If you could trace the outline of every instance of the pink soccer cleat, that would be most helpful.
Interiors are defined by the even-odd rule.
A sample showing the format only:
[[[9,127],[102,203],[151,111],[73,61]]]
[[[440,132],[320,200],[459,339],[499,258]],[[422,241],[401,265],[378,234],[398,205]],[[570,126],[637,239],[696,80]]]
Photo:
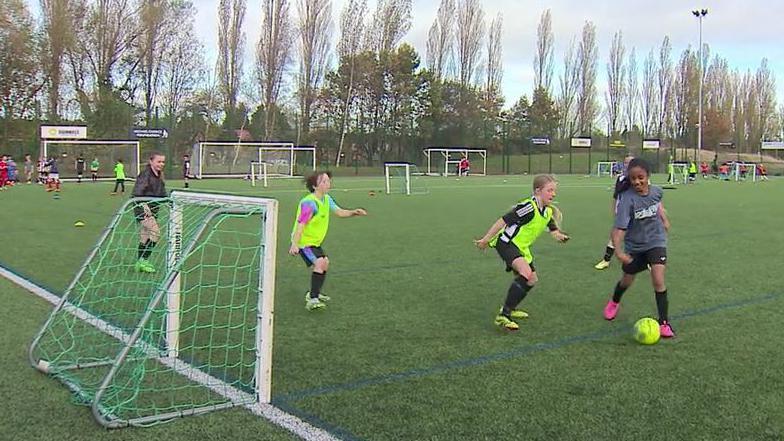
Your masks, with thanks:
[[[674,338],[675,336],[674,332],[672,329],[671,325],[666,321],[665,321],[660,324],[660,336],[663,338]]]
[[[604,309],[604,318],[607,320],[612,320],[616,317],[618,310],[620,304],[615,302],[610,299]]]

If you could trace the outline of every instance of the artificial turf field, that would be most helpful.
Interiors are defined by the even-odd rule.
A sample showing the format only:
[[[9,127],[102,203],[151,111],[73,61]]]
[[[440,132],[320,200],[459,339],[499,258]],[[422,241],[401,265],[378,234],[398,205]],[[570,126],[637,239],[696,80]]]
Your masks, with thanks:
[[[304,194],[300,182],[277,180],[267,190],[239,180],[192,181],[193,189],[270,196],[280,201],[273,379],[273,403],[342,439],[384,440],[567,439],[784,440],[784,336],[779,328],[784,307],[784,289],[781,284],[784,206],[784,180],[739,183],[708,180],[666,191],[664,202],[672,223],[667,274],[671,319],[678,338],[648,348],[632,341],[630,326],[639,317],[656,314],[653,292],[646,272],[626,294],[617,320],[608,324],[600,314],[620,271],[616,261],[603,273],[592,268],[602,254],[609,230],[610,179],[561,176],[557,201],[564,214],[564,228],[573,238],[561,245],[544,234],[533,248],[540,282],[522,304],[530,314],[518,333],[505,334],[491,324],[511,279],[494,251],[478,252],[471,243],[517,200],[530,194],[531,176],[419,178],[430,193],[416,196],[382,195],[382,178],[335,178],[332,194],[343,208],[366,207],[368,218],[333,219],[325,247],[332,261],[324,291],[334,298],[326,310],[308,313],[302,300],[310,279],[300,259],[286,255],[297,200]],[[94,423],[87,407],[74,405],[66,388],[28,366],[25,349],[51,308],[46,302],[0,279],[4,308],[0,309],[2,411],[0,440],[118,439],[292,439],[290,434],[240,408],[187,418],[151,428],[106,431]],[[109,196],[111,183],[68,183],[57,201],[38,186],[22,186],[0,193],[5,238],[2,265],[60,294],[123,199]],[[87,223],[82,229],[72,227],[77,219]],[[169,189],[181,187],[181,182],[169,181]]]

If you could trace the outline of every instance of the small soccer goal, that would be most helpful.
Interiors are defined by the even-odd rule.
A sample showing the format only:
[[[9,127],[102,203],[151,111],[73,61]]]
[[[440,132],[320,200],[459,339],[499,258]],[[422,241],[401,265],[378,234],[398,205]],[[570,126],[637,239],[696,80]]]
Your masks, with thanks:
[[[614,171],[617,166],[617,161],[599,161],[597,164],[596,173],[596,177],[602,177],[606,176],[613,177],[614,175]]]
[[[270,402],[273,313],[278,202],[272,199],[174,191],[168,199],[133,198],[121,206],[32,343],[29,352],[30,364],[64,383],[82,404],[89,405],[97,422],[109,428],[149,425],[235,406],[256,406]],[[137,216],[144,204],[156,215],[157,227],[137,222]],[[139,232],[148,231],[145,243]],[[144,266],[137,256],[144,251]]]
[[[741,162],[735,162],[732,167],[731,178],[737,181],[744,181],[748,180],[756,183],[757,177],[757,163]]]
[[[386,194],[403,194],[407,195],[428,193],[424,181],[423,173],[420,173],[416,165],[408,163],[398,162],[385,163],[385,176]]]
[[[486,176],[487,172],[487,149],[455,148],[432,147],[423,150],[426,160],[426,169],[425,173],[430,176],[443,176],[458,175],[460,163],[464,158],[468,161],[470,168],[466,175]]]
[[[76,158],[81,155],[85,161],[84,176],[90,178],[90,163],[95,160],[99,162],[98,173],[98,180],[115,180],[114,167],[117,160],[122,160],[125,166],[125,174],[128,179],[136,179],[141,169],[140,146],[138,141],[128,140],[42,140],[42,146],[41,155],[46,158],[54,158],[57,163],[60,180],[77,180]]]
[[[689,164],[685,163],[680,163],[674,162],[668,164],[668,179],[667,183],[671,185],[682,184],[688,184],[688,174]]]
[[[257,181],[260,181],[265,188],[268,187],[268,168],[269,164],[265,162],[252,161],[250,164],[250,178],[251,184],[254,188],[257,184]]]
[[[316,166],[316,147],[298,147],[291,143],[249,142],[199,142],[198,150],[195,154],[193,168],[198,179],[213,178],[250,178],[251,163],[267,163],[267,171],[268,177],[294,177],[303,176],[315,170]]]

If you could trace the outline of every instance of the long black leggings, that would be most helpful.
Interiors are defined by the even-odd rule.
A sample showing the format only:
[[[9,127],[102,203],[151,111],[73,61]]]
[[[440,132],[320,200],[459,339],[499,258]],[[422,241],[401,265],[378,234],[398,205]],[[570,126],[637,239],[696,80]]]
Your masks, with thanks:
[[[124,180],[120,179],[117,179],[115,184],[113,192],[115,193],[118,191],[118,187],[121,188],[121,192],[125,193],[123,192],[125,191]]]

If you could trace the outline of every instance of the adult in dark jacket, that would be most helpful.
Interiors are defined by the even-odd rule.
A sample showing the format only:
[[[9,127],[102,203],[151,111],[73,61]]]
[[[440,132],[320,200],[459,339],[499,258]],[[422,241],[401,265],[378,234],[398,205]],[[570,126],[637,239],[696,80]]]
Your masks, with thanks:
[[[140,272],[151,273],[157,272],[155,268],[149,260],[150,256],[160,237],[160,229],[156,219],[159,205],[156,201],[148,201],[135,205],[134,210],[135,219],[140,225],[140,241],[138,249],[138,259],[135,265],[135,269]],[[163,172],[165,164],[165,155],[154,151],[150,156],[148,163],[142,170],[136,180],[132,193],[132,197],[146,197],[163,198],[167,196]]]

